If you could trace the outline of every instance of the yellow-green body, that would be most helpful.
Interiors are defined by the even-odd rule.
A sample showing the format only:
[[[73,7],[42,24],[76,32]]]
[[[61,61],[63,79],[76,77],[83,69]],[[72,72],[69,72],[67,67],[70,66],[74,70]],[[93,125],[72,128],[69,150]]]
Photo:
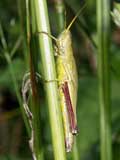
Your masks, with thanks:
[[[78,79],[76,66],[75,59],[74,59],[72,46],[71,35],[70,31],[66,29],[60,34],[57,40],[58,54],[56,63],[57,71],[57,76],[59,87],[60,103],[63,116],[64,131],[65,133],[66,148],[67,152],[71,151],[72,146],[73,142],[73,134],[71,131],[69,119],[68,111],[67,109],[65,96],[62,90],[62,85],[66,82],[67,82],[69,90],[71,100],[75,117],[75,122],[77,126],[76,109],[77,95],[78,83]]]

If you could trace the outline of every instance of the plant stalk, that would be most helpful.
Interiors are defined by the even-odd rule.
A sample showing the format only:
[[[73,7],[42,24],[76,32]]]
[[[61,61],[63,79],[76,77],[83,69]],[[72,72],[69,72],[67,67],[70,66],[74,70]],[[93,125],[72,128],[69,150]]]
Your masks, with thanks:
[[[65,8],[64,1],[62,0],[54,0],[54,4],[56,12],[57,27],[57,33],[59,33],[59,34],[65,29],[66,25],[66,19],[65,15],[66,17],[65,12]]]
[[[50,122],[52,134],[53,149],[55,160],[66,160],[65,147],[64,143],[63,128],[62,123],[61,112],[60,107],[58,101],[58,97],[57,82],[55,81],[56,77],[55,65],[52,44],[51,40],[47,35],[43,34],[39,34],[38,37],[40,50],[41,52],[40,53],[43,70],[43,79],[47,80],[48,81],[44,83],[46,94],[46,100],[47,98],[49,112]],[[50,29],[49,25],[48,12],[47,7],[46,0],[35,0],[33,1],[35,8],[36,20],[37,26],[37,30],[38,32],[43,31],[48,33],[49,35],[50,33]]]
[[[99,94],[100,112],[100,130],[101,134],[100,138],[101,144],[101,160],[112,160],[112,154],[111,135],[111,109],[110,104],[111,106],[110,95],[110,66],[109,62],[110,62],[109,56],[110,52],[110,29],[110,0],[97,0],[97,22],[98,40],[98,70],[99,88]]]
[[[26,24],[27,36],[28,52],[30,59],[30,76],[31,84],[32,94],[32,98],[31,109],[33,117],[32,122],[32,126],[31,139],[33,139],[32,150],[33,154],[33,158],[35,155],[35,159],[38,160],[43,160],[43,153],[41,141],[41,136],[40,119],[40,107],[38,89],[36,88],[38,88],[36,80],[36,65],[34,65],[35,59],[37,52],[33,49],[35,44],[34,41],[35,36],[33,35],[34,31],[35,22],[33,18],[33,15],[34,9],[31,2],[28,0],[26,0],[26,18],[27,26]],[[38,63],[37,60],[36,63]]]

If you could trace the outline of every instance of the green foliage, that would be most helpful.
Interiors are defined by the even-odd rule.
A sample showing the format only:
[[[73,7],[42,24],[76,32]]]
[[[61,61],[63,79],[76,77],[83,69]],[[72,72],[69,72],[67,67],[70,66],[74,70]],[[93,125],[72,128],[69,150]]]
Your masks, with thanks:
[[[1,74],[0,82],[0,86],[2,86],[2,88],[7,88],[10,92],[11,90],[12,94],[16,92],[15,91],[13,87],[13,82],[11,76],[10,70],[10,66],[8,65],[7,65],[2,69],[0,71],[0,76]],[[19,90],[20,88],[22,79],[25,72],[25,65],[24,61],[20,58],[16,58],[16,59],[12,61],[12,64],[14,75],[16,78],[16,80],[19,86]]]
[[[80,160],[99,160],[100,148],[100,138],[99,131],[100,133],[99,116],[100,114],[98,102],[98,79],[94,71],[95,68],[96,73],[98,68],[91,66],[91,57],[97,56],[96,51],[95,45],[92,43],[92,50],[89,50],[86,46],[88,39],[92,42],[92,37],[95,36],[96,38],[96,30],[95,1],[88,0],[88,5],[84,12],[84,15],[78,17],[79,21],[71,27],[75,54],[79,75],[79,82],[78,99],[77,112],[79,133],[77,137],[77,142]],[[1,16],[0,21],[2,25],[3,29],[10,53],[12,52],[11,60],[14,76],[18,85],[19,92],[21,93],[21,88],[22,80],[23,76],[26,71],[26,61],[24,57],[26,57],[25,53],[27,52],[24,45],[24,39],[21,39],[21,43],[16,47],[16,43],[19,38],[22,34],[20,30],[21,26],[18,15],[17,1],[11,0],[0,1],[0,14]],[[119,110],[120,102],[120,81],[120,46],[114,41],[112,41],[110,52],[111,61],[110,59],[111,76],[112,102],[112,134],[113,156],[114,156],[113,160],[119,160],[120,142],[120,129],[119,125],[120,117],[120,108]],[[47,107],[44,97],[42,84],[41,82],[39,87],[40,97],[41,113],[42,129],[42,138],[44,151],[45,155],[45,159],[49,160],[53,159],[53,151],[51,143],[50,126],[48,115]],[[6,61],[4,54],[5,50],[2,45],[0,40],[0,97],[3,93],[3,90],[6,89],[11,93],[11,97],[16,97],[14,86],[10,71],[10,67]],[[5,160],[15,160],[24,159],[24,155],[28,156],[28,159],[30,159],[30,149],[26,150],[25,148],[29,148],[26,144],[27,134],[25,131],[25,127],[22,127],[22,129],[25,133],[25,140],[20,137],[17,138],[21,139],[16,156],[11,155],[10,151],[6,153],[0,150],[0,159]],[[67,0],[65,1],[67,8],[66,15],[69,22],[72,18],[81,7],[80,0]],[[54,4],[49,0],[49,16],[50,16],[52,32],[57,35],[56,22],[55,24]],[[3,103],[1,103],[4,99],[0,100],[0,110],[6,110],[7,106],[3,107]],[[117,30],[113,23],[112,31]],[[14,116],[10,118],[15,122],[12,123],[16,124],[16,120],[14,120]],[[69,160],[71,159],[71,153],[67,156]],[[115,32],[111,32],[111,40]],[[1,117],[4,116],[4,112],[1,111]],[[0,128],[3,123],[0,118]],[[4,134],[4,139],[6,139],[6,135],[10,133]],[[5,119],[4,123],[7,124],[7,120]],[[91,51],[91,56],[87,51]],[[21,115],[18,115],[17,118],[18,120]],[[8,144],[10,149],[11,145],[12,144]],[[27,152],[23,154],[24,150]],[[0,132],[0,138],[2,136]],[[25,159],[27,160],[26,156]],[[96,64],[96,58],[95,61]]]
[[[116,78],[116,79],[120,80],[120,56],[119,51],[115,51],[118,53],[116,53],[112,56],[112,60],[111,69],[113,74]]]

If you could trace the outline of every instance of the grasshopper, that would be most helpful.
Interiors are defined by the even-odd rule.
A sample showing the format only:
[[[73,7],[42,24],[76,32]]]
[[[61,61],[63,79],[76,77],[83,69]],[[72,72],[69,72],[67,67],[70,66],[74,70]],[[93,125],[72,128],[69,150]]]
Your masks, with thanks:
[[[76,66],[75,61],[73,54],[71,36],[70,31],[67,29],[63,31],[58,38],[56,43],[58,48],[58,54],[56,62],[57,74],[59,90],[60,99],[60,103],[62,111],[63,121],[64,126],[65,140],[66,150],[67,152],[71,151],[73,142],[73,135],[76,134],[77,134],[77,127],[76,108],[77,95],[78,83],[78,79]]]
[[[56,57],[56,65],[57,77],[59,92],[59,97],[60,105],[62,113],[63,120],[64,132],[65,140],[66,152],[70,152],[72,149],[74,137],[78,132],[77,126],[76,109],[77,96],[78,84],[78,78],[76,65],[75,60],[73,55],[72,42],[71,37],[70,28],[78,16],[85,7],[86,5],[86,3],[73,19],[67,28],[56,38],[53,36],[43,31],[37,33],[41,33],[45,34],[51,38],[56,42],[56,49],[55,53]]]

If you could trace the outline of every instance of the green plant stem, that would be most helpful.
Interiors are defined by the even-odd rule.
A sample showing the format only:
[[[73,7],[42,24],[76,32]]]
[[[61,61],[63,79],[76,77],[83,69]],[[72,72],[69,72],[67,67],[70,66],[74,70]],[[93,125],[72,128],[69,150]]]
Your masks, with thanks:
[[[60,33],[65,29],[66,25],[66,19],[65,15],[66,17],[65,12],[65,8],[64,1],[62,0],[54,0],[54,2],[56,13],[57,27],[57,32]]]
[[[79,154],[78,153],[77,140],[76,141],[77,137],[74,137],[74,142],[72,154],[73,160],[80,160]]]
[[[101,160],[112,160],[112,156],[111,137],[111,122],[110,103],[110,76],[109,72],[110,72],[109,62],[109,57],[110,51],[109,53],[110,43],[109,44],[110,36],[110,0],[97,0],[97,21],[98,39],[98,69],[99,87],[99,93],[100,111],[100,119],[101,141]]]
[[[39,44],[41,51],[41,59],[43,70],[43,78],[49,82],[44,83],[48,105],[50,121],[51,128],[52,134],[53,149],[54,153],[55,160],[65,160],[66,158],[65,152],[65,148],[63,134],[63,130],[61,114],[60,105],[59,107],[58,99],[57,82],[53,80],[57,79],[56,78],[56,74],[55,67],[54,57],[51,39],[46,35],[42,34],[39,34],[38,36]],[[33,1],[35,8],[36,15],[37,30],[38,32],[43,31],[44,31],[50,34],[49,22],[48,17],[48,13],[47,9],[46,0],[37,0]]]
[[[15,54],[17,50],[20,46],[22,41],[22,36],[19,36],[14,45],[12,51],[11,49],[10,57],[11,55],[11,59]]]
[[[33,138],[33,153],[35,154],[36,160],[43,160],[43,152],[42,148],[41,139],[40,118],[40,107],[38,89],[37,89],[38,87],[36,81],[36,75],[35,71],[34,60],[36,56],[37,53],[33,50],[34,45],[33,40],[35,38],[33,34],[34,32],[34,28],[35,24],[34,24],[35,22],[32,15],[34,10],[34,8],[32,4],[29,0],[26,0],[26,18],[27,36],[28,52],[30,59],[30,76],[32,92],[32,97],[31,110],[33,115],[32,124],[33,129],[32,132],[34,133],[31,138]],[[38,63],[37,61],[36,63]]]
[[[27,46],[26,33],[26,26],[25,28],[26,20],[26,11],[25,0],[19,0],[17,1],[18,3],[18,10],[20,22],[20,30],[22,38],[22,46],[24,58],[25,64],[25,70],[28,70],[29,68],[29,58],[27,50]]]
[[[30,56],[30,77],[31,81],[32,95],[32,103],[31,108],[33,116],[33,120],[32,122],[34,135],[33,133],[33,149],[35,154],[36,160],[43,160],[43,149],[41,141],[41,135],[40,120],[40,108],[39,97],[38,93],[36,80],[35,73],[32,60],[32,56]],[[32,51],[31,49],[30,51]]]

